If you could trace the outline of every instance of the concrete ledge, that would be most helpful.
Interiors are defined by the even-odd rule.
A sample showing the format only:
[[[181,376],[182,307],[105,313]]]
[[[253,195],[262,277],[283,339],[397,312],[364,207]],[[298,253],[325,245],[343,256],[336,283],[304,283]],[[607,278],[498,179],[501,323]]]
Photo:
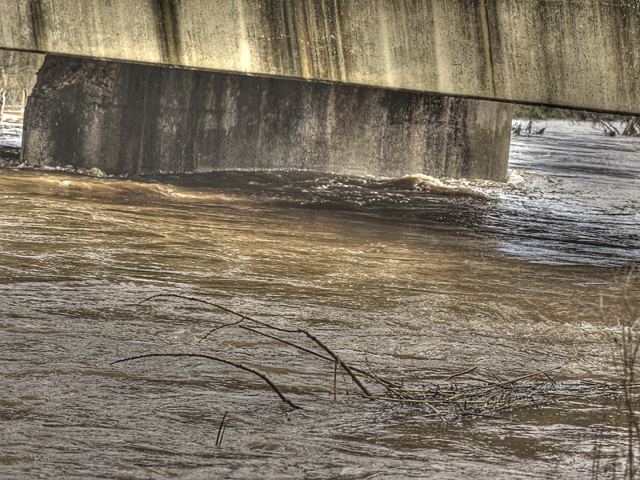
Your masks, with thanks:
[[[0,48],[5,48],[225,71],[289,77],[508,101],[516,103],[535,103],[614,112],[640,114],[640,0],[229,0],[213,2],[204,0],[0,0]]]
[[[69,164],[86,169],[97,167],[110,174],[141,174],[179,172],[204,172],[223,169],[280,170],[302,169],[349,174],[395,176],[422,173],[438,177],[459,177],[504,180],[507,172],[512,106],[507,104],[370,88],[88,60],[47,56],[26,109],[23,142],[23,159],[35,165]]]

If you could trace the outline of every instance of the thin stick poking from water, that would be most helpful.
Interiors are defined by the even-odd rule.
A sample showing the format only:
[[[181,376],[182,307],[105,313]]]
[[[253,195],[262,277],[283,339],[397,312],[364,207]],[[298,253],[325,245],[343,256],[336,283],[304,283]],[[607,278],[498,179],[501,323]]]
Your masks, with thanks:
[[[371,397],[371,394],[368,390],[362,383],[347,364],[341,360],[339,356],[333,352],[330,348],[325,345],[318,339],[314,336],[305,330],[301,330],[301,333],[303,333],[310,339],[323,349],[336,360],[358,386],[365,396]]]
[[[219,427],[215,445],[217,447],[221,446],[223,434],[224,434],[224,430],[226,430],[226,426],[224,426],[224,424],[228,411],[224,413],[224,415],[221,422]]]
[[[345,375],[344,376],[344,371],[340,362],[336,361],[336,364],[338,364],[340,369],[340,370],[343,380],[345,387],[346,395],[349,396],[350,396],[350,394],[348,386]]]
[[[335,362],[334,365],[334,401],[338,400],[337,399],[337,376],[338,362]]]

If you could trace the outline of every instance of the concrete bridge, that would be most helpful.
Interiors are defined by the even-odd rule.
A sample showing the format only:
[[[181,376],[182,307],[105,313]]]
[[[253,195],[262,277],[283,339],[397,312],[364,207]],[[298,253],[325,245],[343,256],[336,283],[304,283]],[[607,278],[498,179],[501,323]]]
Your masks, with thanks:
[[[640,0],[226,0],[213,3],[207,0],[0,0],[0,48],[204,70],[285,79],[320,81],[352,87],[356,99],[366,88],[409,91],[416,95],[440,94],[466,98],[549,105],[640,115]],[[507,110],[469,99],[485,120],[493,116],[493,136],[508,135]],[[418,130],[405,129],[406,136],[418,135]],[[443,121],[425,117],[425,125]],[[505,142],[496,141],[485,146],[490,149]],[[467,135],[486,136],[486,130],[474,135],[472,127]],[[313,92],[302,92],[298,102]],[[452,176],[464,175],[463,171],[453,171]],[[478,157],[488,158],[487,150]],[[101,105],[111,104],[103,98]]]

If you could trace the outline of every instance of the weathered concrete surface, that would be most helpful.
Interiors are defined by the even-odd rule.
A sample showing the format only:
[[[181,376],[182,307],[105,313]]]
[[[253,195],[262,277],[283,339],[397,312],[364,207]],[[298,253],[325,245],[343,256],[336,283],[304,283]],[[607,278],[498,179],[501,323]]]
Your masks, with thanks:
[[[4,88],[6,91],[6,106],[25,106],[27,97],[35,84],[36,78],[36,72],[44,59],[44,55],[29,53],[0,50],[0,89]]]
[[[507,172],[512,106],[508,104],[371,88],[89,60],[47,56],[26,109],[22,159],[32,164],[69,164],[84,168],[97,167],[111,174],[142,174],[162,172],[202,172],[220,169],[302,169],[337,173],[397,176],[420,173],[436,176],[479,178],[503,180]]]
[[[516,103],[536,103],[585,109],[640,114],[640,0],[222,0],[0,0],[0,47],[72,55],[187,66],[196,68],[300,78],[409,90],[504,100]]]

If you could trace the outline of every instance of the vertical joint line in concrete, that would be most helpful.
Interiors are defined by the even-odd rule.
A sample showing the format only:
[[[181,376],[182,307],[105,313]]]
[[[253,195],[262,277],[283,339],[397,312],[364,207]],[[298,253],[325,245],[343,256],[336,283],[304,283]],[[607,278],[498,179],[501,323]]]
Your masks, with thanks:
[[[490,26],[489,19],[488,8],[485,0],[480,0],[480,4],[481,14],[483,18],[482,25],[483,23],[483,31],[485,46],[485,54],[489,63],[488,68],[488,73],[490,77],[491,97],[495,98],[496,94],[494,70],[494,64],[492,46]]]

